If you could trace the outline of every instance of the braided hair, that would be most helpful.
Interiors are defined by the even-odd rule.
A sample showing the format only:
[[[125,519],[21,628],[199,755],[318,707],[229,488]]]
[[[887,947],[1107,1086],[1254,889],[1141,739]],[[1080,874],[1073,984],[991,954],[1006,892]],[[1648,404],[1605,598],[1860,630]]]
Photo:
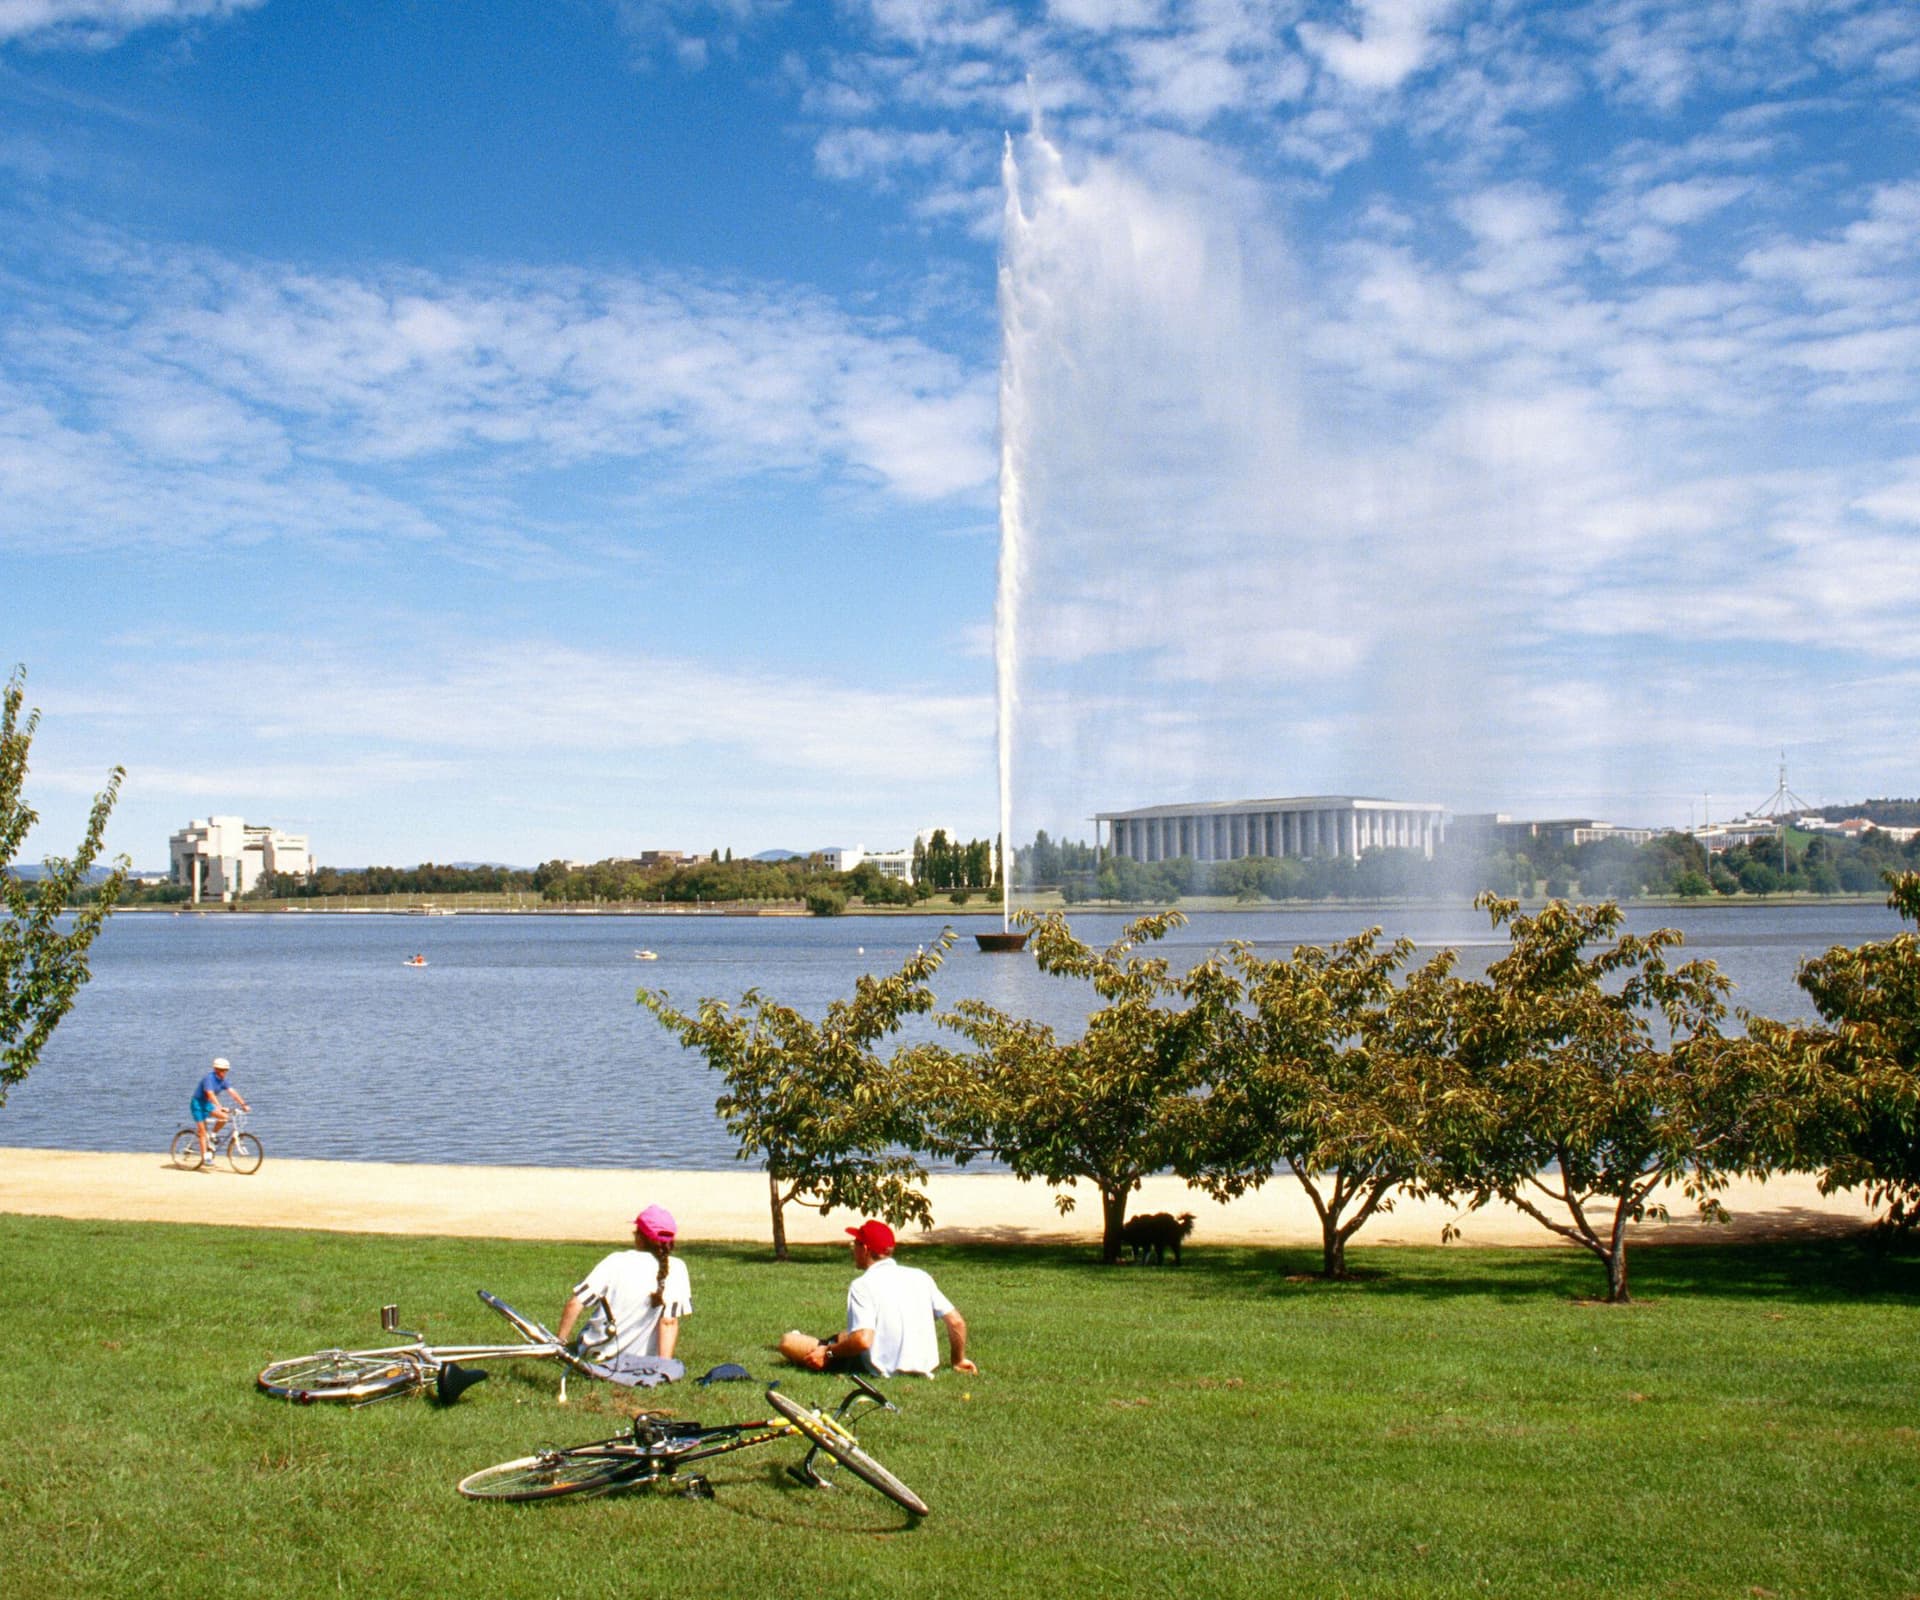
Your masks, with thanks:
[[[666,1285],[672,1248],[672,1241],[656,1239],[648,1242],[648,1246],[658,1263],[656,1287],[651,1298],[653,1304],[664,1308]]]

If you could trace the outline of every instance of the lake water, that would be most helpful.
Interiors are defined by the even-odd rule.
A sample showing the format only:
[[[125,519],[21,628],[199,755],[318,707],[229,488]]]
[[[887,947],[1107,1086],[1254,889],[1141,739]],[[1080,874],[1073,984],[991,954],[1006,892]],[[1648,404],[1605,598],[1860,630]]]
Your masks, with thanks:
[[[92,977],[31,1075],[0,1109],[0,1145],[95,1150],[162,1150],[184,1120],[189,1092],[214,1055],[227,1056],[271,1156],[491,1164],[713,1169],[733,1161],[733,1147],[712,1109],[720,1081],[634,1002],[638,986],[663,987],[686,1010],[708,995],[732,1000],[753,986],[816,1017],[862,973],[888,971],[944,927],[940,917],[813,918],[121,914],[93,946]],[[1899,919],[1879,905],[1795,905],[1636,910],[1631,928],[1680,927],[1689,953],[1713,958],[1739,986],[1734,999],[1755,1012],[1786,1018],[1809,1014],[1793,973],[1806,956],[1898,932]],[[1475,911],[1340,909],[1196,916],[1163,946],[1182,968],[1230,938],[1249,939],[1269,953],[1341,937],[1378,922],[1428,945],[1456,944],[1466,971],[1478,971],[1502,949]],[[1029,956],[980,956],[968,935],[988,920],[962,919],[962,939],[933,983],[941,1005],[972,997],[1073,1030],[1089,1007],[1083,987],[1039,974]],[[1125,924],[1118,915],[1076,916],[1080,936],[1105,943]],[[403,964],[416,951],[429,959],[421,970]]]

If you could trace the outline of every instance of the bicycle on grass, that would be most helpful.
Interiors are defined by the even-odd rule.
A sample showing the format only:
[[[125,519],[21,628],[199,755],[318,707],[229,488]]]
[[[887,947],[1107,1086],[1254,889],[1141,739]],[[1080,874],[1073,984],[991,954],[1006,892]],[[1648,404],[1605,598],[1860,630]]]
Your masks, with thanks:
[[[382,1330],[402,1335],[409,1343],[384,1348],[353,1350],[334,1349],[272,1363],[259,1373],[256,1386],[266,1393],[301,1404],[336,1402],[356,1407],[384,1399],[433,1391],[442,1402],[449,1402],[488,1374],[459,1364],[505,1359],[552,1359],[591,1377],[592,1369],[543,1325],[526,1317],[482,1288],[477,1296],[510,1323],[522,1337],[519,1344],[428,1346],[419,1334],[398,1328],[397,1306],[387,1305],[381,1311]]]
[[[205,1165],[210,1165],[223,1150],[230,1167],[237,1173],[252,1174],[258,1170],[263,1160],[263,1148],[258,1136],[244,1131],[248,1112],[234,1109],[220,1128],[208,1132]],[[177,1167],[190,1170],[203,1165],[197,1129],[188,1124],[175,1135],[170,1148],[172,1162]]]
[[[924,1501],[861,1447],[845,1420],[861,1404],[895,1413],[898,1409],[867,1381],[855,1375],[854,1388],[833,1412],[803,1406],[770,1386],[766,1394],[777,1415],[759,1421],[717,1425],[677,1420],[649,1412],[636,1416],[628,1433],[592,1443],[551,1449],[480,1470],[459,1481],[459,1493],[473,1499],[527,1501],[646,1488],[675,1491],[693,1498],[713,1498],[706,1476],[683,1471],[694,1463],[799,1435],[812,1445],[802,1463],[787,1469],[794,1478],[815,1487],[833,1487],[815,1463],[823,1452],[916,1517],[929,1512]]]

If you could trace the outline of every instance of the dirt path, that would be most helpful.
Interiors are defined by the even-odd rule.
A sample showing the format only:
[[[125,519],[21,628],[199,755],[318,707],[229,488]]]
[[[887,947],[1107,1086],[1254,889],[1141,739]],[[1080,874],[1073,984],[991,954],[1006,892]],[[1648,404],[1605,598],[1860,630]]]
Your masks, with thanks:
[[[675,1213],[687,1241],[768,1239],[766,1180],[756,1173],[434,1166],[273,1159],[253,1176],[177,1171],[160,1153],[114,1154],[0,1148],[0,1212],[75,1218],[309,1228],[335,1231],[573,1240],[619,1239],[643,1204],[659,1201]],[[1001,1174],[936,1175],[928,1187],[938,1227],[927,1237],[935,1241],[1093,1240],[1098,1234],[1098,1199],[1082,1190],[1077,1211],[1062,1219],[1048,1190]],[[1682,1195],[1668,1197],[1676,1221],[1635,1229],[1644,1242],[1717,1242],[1858,1229],[1870,1216],[1857,1196],[1821,1197],[1811,1177],[1789,1176],[1761,1184],[1737,1184],[1723,1197],[1735,1220],[1727,1228],[1702,1224]],[[1129,1211],[1195,1212],[1194,1242],[1318,1246],[1318,1223],[1298,1184],[1283,1180],[1223,1207],[1166,1178],[1150,1180]],[[1454,1207],[1403,1200],[1392,1213],[1370,1220],[1359,1244],[1437,1244]],[[1539,1224],[1503,1206],[1459,1218],[1463,1244],[1537,1246],[1556,1242]],[[788,1233],[795,1243],[840,1242],[853,1218],[788,1208]]]

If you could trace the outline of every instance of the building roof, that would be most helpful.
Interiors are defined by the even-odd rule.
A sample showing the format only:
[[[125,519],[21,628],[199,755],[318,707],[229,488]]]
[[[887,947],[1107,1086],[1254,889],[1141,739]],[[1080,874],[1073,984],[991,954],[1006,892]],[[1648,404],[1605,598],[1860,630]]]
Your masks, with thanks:
[[[1441,804],[1346,795],[1321,795],[1159,805],[1120,811],[1107,811],[1094,814],[1096,821],[1144,819],[1148,818],[1266,811],[1348,809],[1383,809],[1445,812]]]

